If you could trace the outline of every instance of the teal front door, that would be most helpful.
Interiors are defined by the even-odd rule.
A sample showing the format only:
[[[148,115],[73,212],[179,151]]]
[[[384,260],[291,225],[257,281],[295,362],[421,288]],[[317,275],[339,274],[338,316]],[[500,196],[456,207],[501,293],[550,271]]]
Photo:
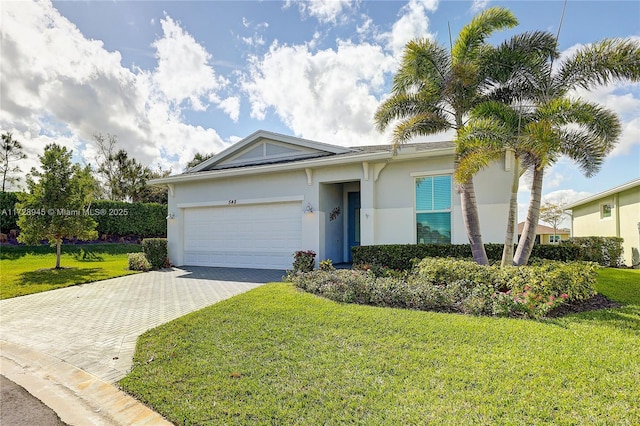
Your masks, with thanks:
[[[360,192],[348,192],[348,242],[349,246],[348,255],[348,261],[352,262],[352,255],[351,248],[360,245],[360,211],[361,207],[360,196]]]

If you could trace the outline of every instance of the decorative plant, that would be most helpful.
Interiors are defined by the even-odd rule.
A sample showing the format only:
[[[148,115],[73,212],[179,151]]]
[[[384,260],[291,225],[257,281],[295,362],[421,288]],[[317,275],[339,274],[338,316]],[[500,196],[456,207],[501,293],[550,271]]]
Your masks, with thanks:
[[[306,251],[296,251],[294,254],[293,271],[294,273],[303,272],[309,272],[313,271],[315,264],[315,259],[316,253],[310,249]]]

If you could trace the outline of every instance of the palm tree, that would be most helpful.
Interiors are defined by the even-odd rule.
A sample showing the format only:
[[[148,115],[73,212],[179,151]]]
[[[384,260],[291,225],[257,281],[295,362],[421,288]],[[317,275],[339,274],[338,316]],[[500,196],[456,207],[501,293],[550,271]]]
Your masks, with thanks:
[[[517,210],[517,194],[521,173],[528,169],[533,171],[535,192],[539,196],[533,201],[539,205],[544,168],[553,164],[562,153],[575,161],[588,177],[598,171],[605,157],[611,150],[621,131],[621,126],[615,114],[595,104],[578,100],[560,99],[540,107],[518,105],[513,106],[493,101],[478,105],[471,113],[471,119],[460,134],[458,145],[461,160],[457,171],[460,179],[465,179],[487,166],[489,161],[500,157],[507,149],[515,155],[509,215],[501,266],[526,264],[514,262],[513,243]],[[529,243],[524,233],[518,245],[520,251]],[[538,218],[532,217],[530,221],[537,224]]]
[[[376,128],[382,132],[391,124],[395,124],[392,142],[396,150],[403,144],[417,136],[434,134],[451,129],[458,131],[463,128],[465,115],[481,100],[488,83],[491,68],[484,59],[490,50],[485,41],[494,31],[514,27],[519,22],[508,9],[493,7],[480,13],[462,29],[450,51],[427,38],[407,42],[398,72],[394,77],[391,97],[380,105],[375,115]],[[473,179],[458,182],[464,221],[474,260],[481,264],[488,264],[488,259],[482,242]],[[458,157],[455,161],[457,169]]]
[[[539,218],[544,169],[554,163],[559,156],[564,154],[578,163],[588,177],[596,172],[616,142],[621,132],[617,116],[595,104],[569,98],[570,91],[578,88],[591,89],[597,86],[620,81],[640,82],[640,42],[632,39],[606,39],[600,42],[579,49],[563,59],[555,66],[553,56],[535,71],[521,88],[537,109],[538,121],[530,123],[527,133],[535,140],[537,147],[533,166],[533,180],[530,203],[522,235],[513,261],[517,265],[527,264],[535,239],[535,231]]]

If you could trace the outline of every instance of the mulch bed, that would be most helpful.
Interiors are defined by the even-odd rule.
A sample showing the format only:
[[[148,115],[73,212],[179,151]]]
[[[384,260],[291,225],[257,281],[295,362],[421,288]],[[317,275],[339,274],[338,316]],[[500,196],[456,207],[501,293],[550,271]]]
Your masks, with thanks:
[[[621,306],[619,303],[615,302],[600,294],[597,294],[589,299],[581,301],[575,301],[561,304],[547,313],[546,317],[559,317],[570,314],[582,312],[602,309],[617,308]]]

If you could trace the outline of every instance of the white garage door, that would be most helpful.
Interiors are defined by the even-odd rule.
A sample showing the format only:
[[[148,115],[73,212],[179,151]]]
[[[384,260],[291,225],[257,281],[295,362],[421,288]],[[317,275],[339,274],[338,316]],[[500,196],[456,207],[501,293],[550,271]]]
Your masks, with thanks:
[[[184,265],[276,269],[290,269],[293,261],[293,253],[301,247],[301,202],[296,202],[255,205],[239,205],[219,207],[193,208],[184,209]]]

